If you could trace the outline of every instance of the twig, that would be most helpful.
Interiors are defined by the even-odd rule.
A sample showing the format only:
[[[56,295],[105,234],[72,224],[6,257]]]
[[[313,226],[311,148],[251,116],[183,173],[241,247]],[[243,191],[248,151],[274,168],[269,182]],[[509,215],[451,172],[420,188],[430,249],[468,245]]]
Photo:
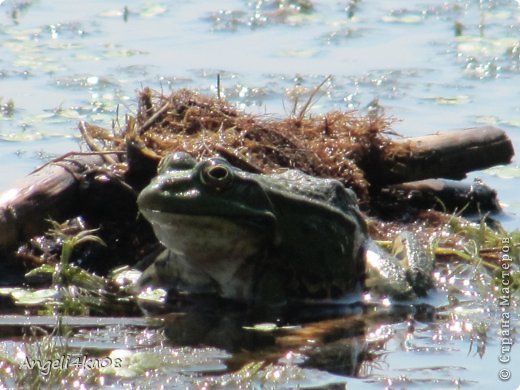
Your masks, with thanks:
[[[66,158],[74,156],[85,156],[98,155],[103,156],[113,154],[122,155],[128,153],[125,151],[94,151],[92,152],[69,152],[56,158],[49,161],[37,168],[30,173],[31,174],[38,172],[44,168],[49,165],[54,164],[65,161]],[[116,163],[114,160],[114,164]]]
[[[92,151],[97,152],[103,152],[88,133],[84,121],[80,121],[78,126],[81,133],[86,143]],[[105,162],[106,162],[111,165],[115,165],[116,161],[108,155],[104,154],[101,155]]]
[[[332,76],[330,75],[329,75],[316,87],[310,95],[307,101],[303,106],[298,116],[298,120],[302,120],[306,112],[310,106],[315,96],[318,92],[328,80],[330,80]]]
[[[217,75],[217,96],[218,100],[221,100],[221,76],[219,72]]]
[[[154,123],[157,118],[167,110],[170,104],[170,101],[167,101],[164,105],[149,118],[140,128],[138,132],[139,135],[141,135]]]
[[[220,145],[215,145],[215,150],[230,163],[235,166],[243,170],[254,173],[261,173],[263,172],[261,168],[246,160],[247,159],[228,149]]]
[[[89,147],[91,150],[96,152],[101,151],[99,147],[88,133],[84,121],[80,121],[78,125],[80,132],[83,137],[85,142]]]

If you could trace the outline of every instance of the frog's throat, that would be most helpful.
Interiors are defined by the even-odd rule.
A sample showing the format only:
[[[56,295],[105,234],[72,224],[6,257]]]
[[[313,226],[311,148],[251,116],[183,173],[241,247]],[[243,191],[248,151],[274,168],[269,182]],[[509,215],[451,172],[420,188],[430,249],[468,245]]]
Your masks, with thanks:
[[[277,228],[277,220],[273,213],[265,211],[263,212],[249,212],[243,215],[206,215],[180,214],[148,209],[142,209],[141,213],[151,224],[158,239],[168,248],[175,250],[173,243],[179,237],[187,241],[191,240],[195,243],[197,241],[203,240],[207,237],[220,237],[223,242],[227,239],[234,240],[236,236],[245,238],[251,236],[261,237],[265,244],[276,245],[279,239],[276,234]]]
[[[157,237],[162,244],[177,256],[178,261],[188,268],[196,269],[223,283],[230,281],[237,270],[249,259],[257,256],[265,251],[266,245],[272,245],[271,230],[267,227],[259,231],[255,225],[243,225],[235,219],[230,220],[220,217],[171,214],[167,218],[161,213],[161,219],[152,219],[151,223]]]

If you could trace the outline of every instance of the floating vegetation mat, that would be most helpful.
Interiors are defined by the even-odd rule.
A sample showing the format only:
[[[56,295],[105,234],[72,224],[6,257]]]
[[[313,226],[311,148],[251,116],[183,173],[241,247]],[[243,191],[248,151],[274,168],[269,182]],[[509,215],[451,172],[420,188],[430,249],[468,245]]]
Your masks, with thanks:
[[[337,178],[347,187],[353,188],[362,202],[367,201],[369,184],[358,164],[370,160],[374,154],[390,142],[383,134],[389,130],[390,121],[382,116],[364,117],[352,112],[331,112],[322,116],[312,117],[306,115],[314,94],[290,117],[280,120],[276,120],[244,114],[227,102],[216,98],[212,98],[187,90],[179,90],[167,96],[146,88],[139,95],[139,107],[135,119],[131,118],[120,133],[110,133],[96,126],[86,126],[87,133],[93,138],[104,142],[103,149],[122,150],[125,144],[124,137],[141,140],[158,158],[174,151],[186,151],[197,159],[215,156],[224,157],[241,169],[263,173],[271,173],[282,168],[295,168],[313,176]]]

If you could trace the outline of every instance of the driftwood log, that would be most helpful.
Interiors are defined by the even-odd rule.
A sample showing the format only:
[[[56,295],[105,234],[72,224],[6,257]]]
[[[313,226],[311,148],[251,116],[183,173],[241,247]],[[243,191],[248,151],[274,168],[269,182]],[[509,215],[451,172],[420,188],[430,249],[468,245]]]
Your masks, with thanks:
[[[498,200],[496,191],[491,188],[478,179],[471,182],[464,182],[445,179],[427,179],[423,180],[392,185],[383,188],[377,193],[376,197],[373,201],[377,208],[384,208],[388,213],[393,209],[395,213],[400,213],[404,209],[410,208],[419,209],[434,209],[439,211],[472,213],[499,212],[501,208]]]
[[[379,160],[366,162],[361,168],[365,171],[365,176],[371,184],[380,187],[387,185],[433,178],[442,178],[459,180],[465,178],[467,172],[488,168],[497,165],[508,164],[515,153],[510,139],[503,130],[490,126],[486,126],[411,138],[406,138],[395,141],[381,153]]]
[[[20,241],[41,233],[48,227],[48,219],[60,220],[76,216],[92,209],[102,216],[116,212],[133,214],[126,218],[135,219],[137,212],[134,201],[139,187],[134,190],[121,179],[113,180],[105,173],[86,175],[105,165],[105,159],[100,155],[78,155],[60,159],[43,167],[28,176],[14,188],[0,194],[0,250],[16,245]],[[391,184],[396,184],[430,178],[463,178],[467,172],[510,162],[514,153],[512,143],[503,130],[491,127],[483,127],[394,141],[395,147],[391,146],[382,151],[377,151],[376,156],[369,162],[365,162],[362,167],[373,188],[380,189]],[[419,191],[418,187],[403,184],[397,191]],[[491,198],[487,202],[496,205],[496,194],[490,190]],[[110,158],[117,161],[121,156],[113,154]],[[142,179],[143,186],[152,176]],[[433,195],[441,198],[442,191]],[[446,192],[446,184],[442,185]],[[487,201],[481,200],[482,205]]]
[[[59,161],[46,164],[26,177],[13,188],[0,194],[0,248],[9,247],[22,240],[41,233],[49,226],[48,219],[61,220],[74,216],[80,209],[84,196],[80,193],[85,185],[84,176],[90,169],[97,169],[106,163],[103,156],[94,154],[82,155],[77,154],[69,157],[60,158]],[[120,156],[112,153],[111,158],[118,161]]]

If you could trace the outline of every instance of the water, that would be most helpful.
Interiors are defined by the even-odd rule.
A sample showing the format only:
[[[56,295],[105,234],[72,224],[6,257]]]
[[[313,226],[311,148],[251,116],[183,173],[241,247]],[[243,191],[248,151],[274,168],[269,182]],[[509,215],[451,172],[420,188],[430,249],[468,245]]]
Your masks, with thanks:
[[[297,86],[313,88],[330,75],[322,97],[311,110],[316,113],[336,109],[365,111],[375,101],[389,115],[399,119],[392,128],[406,136],[417,136],[437,131],[490,124],[506,129],[518,152],[520,148],[520,4],[516,1],[344,1],[340,2],[314,1],[314,12],[279,11],[266,2],[190,0],[157,2],[141,1],[54,1],[6,0],[0,2],[0,163],[3,168],[0,178],[0,189],[7,189],[13,182],[53,156],[79,149],[77,123],[82,119],[109,128],[119,106],[120,117],[135,109],[135,92],[146,85],[166,91],[182,87],[194,88],[208,94],[216,94],[216,74],[222,74],[223,94],[249,112],[282,116],[290,110],[289,92]],[[456,379],[475,380],[480,388],[500,384],[496,377],[498,346],[496,339],[489,343],[486,354],[482,358],[469,351],[470,341],[449,331],[448,350],[410,352],[399,344],[388,344],[391,353],[383,366],[372,371],[365,381],[355,380],[354,384],[367,386],[379,376],[406,376],[410,367],[454,366],[446,369],[419,371],[428,377],[434,372],[448,381],[439,383],[440,388],[456,386]],[[520,180],[519,162],[514,158],[511,171],[495,170],[472,173],[469,178],[480,177],[497,190],[506,213],[501,220],[510,229],[520,227],[520,203],[517,196]],[[422,330],[431,344],[436,331],[425,325]],[[455,36],[455,23],[463,25],[461,38]],[[491,322],[496,317],[484,315],[481,319]],[[520,361],[516,351],[513,361]]]

